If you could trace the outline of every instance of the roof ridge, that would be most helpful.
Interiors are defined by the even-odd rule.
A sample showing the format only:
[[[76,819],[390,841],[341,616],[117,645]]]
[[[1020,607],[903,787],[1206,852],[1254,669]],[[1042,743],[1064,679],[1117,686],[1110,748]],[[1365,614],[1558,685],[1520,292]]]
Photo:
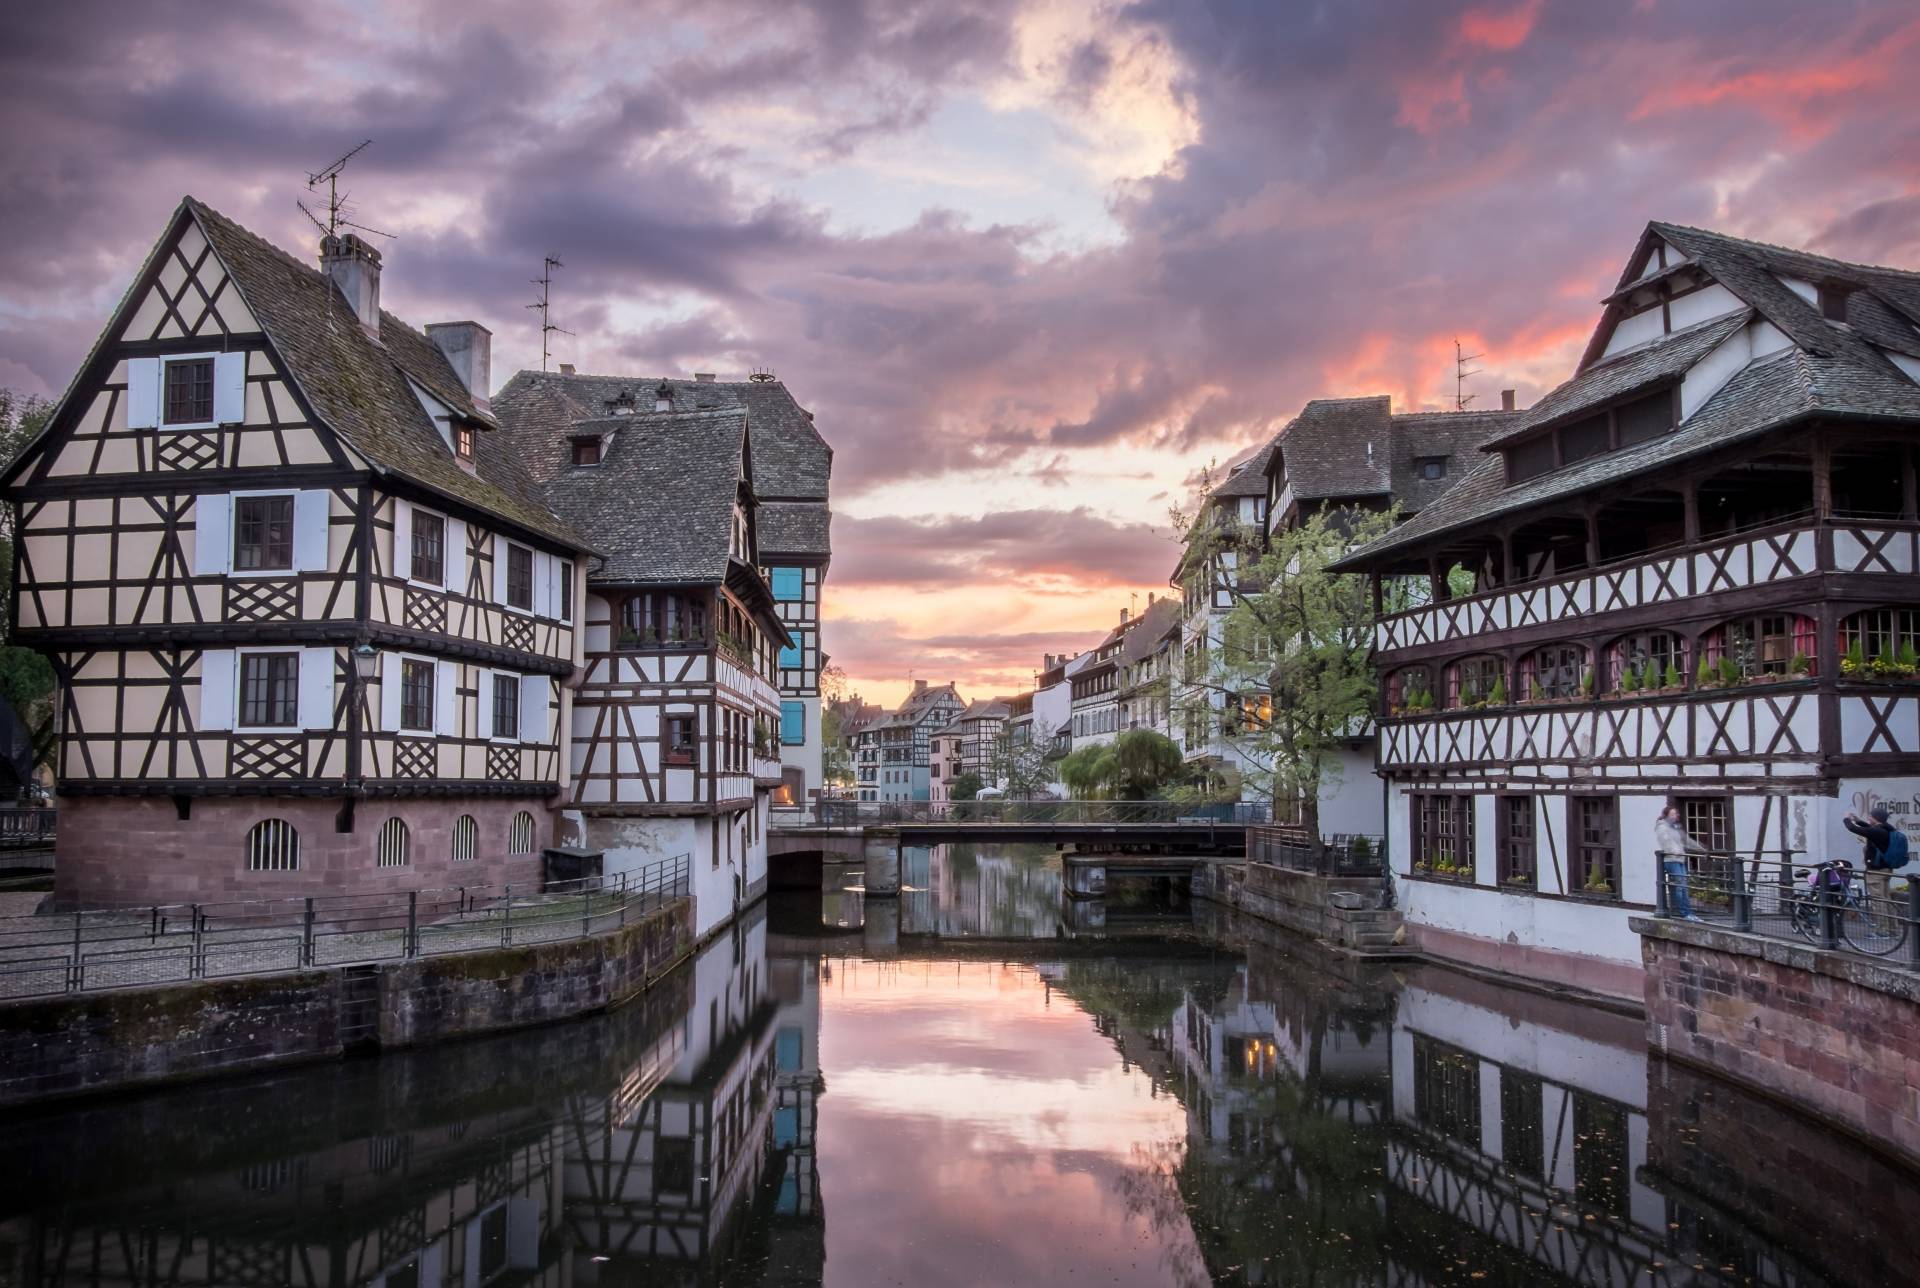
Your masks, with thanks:
[[[1650,226],[1658,230],[1667,229],[1710,237],[1739,246],[1750,247],[1818,260],[1844,268],[1867,271],[1873,273],[1892,273],[1920,281],[1920,270],[1848,260],[1797,247],[1737,235],[1703,227],[1650,220]]]

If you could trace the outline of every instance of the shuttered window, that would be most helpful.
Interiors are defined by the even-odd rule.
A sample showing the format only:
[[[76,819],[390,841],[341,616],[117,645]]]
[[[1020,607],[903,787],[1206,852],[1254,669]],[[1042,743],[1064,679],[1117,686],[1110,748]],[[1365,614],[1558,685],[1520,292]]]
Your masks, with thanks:
[[[280,819],[265,819],[257,823],[249,830],[246,840],[249,871],[292,871],[299,869],[299,838],[296,829],[287,821]]]
[[[298,722],[300,655],[294,652],[242,653],[240,660],[240,701],[239,724],[252,727],[294,727]]]
[[[440,585],[445,584],[446,552],[446,523],[442,516],[415,509],[412,514],[411,537],[411,575],[414,580]]]
[[[408,828],[403,819],[393,816],[383,823],[378,834],[377,845],[377,866],[384,868],[408,866],[410,862],[410,840]]]
[[[517,609],[531,610],[533,603],[533,552],[525,547],[507,544],[506,588],[506,604]]]
[[[516,676],[496,673],[493,678],[493,737],[505,739],[519,738],[520,732],[521,679]]]
[[[431,661],[405,658],[402,663],[400,727],[408,731],[431,732],[435,727],[434,682],[436,665]]]
[[[255,571],[292,570],[294,561],[295,498],[290,494],[275,496],[236,496],[233,505],[234,547],[233,569],[238,572]]]

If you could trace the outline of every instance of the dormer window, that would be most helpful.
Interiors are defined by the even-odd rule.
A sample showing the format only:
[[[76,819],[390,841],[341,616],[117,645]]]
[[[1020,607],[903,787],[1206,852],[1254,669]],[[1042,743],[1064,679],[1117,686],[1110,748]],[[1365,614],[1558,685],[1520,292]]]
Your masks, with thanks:
[[[469,425],[455,424],[452,428],[453,445],[456,455],[460,460],[471,462],[474,456],[475,430]]]
[[[605,407],[608,414],[614,416],[623,416],[632,415],[636,409],[636,403],[631,391],[624,391],[606,402]]]
[[[1554,430],[1503,447],[1509,485],[1537,477],[1574,462],[1655,439],[1671,431],[1677,423],[1676,389],[1669,387],[1612,406],[1562,425]]]
[[[600,464],[602,459],[602,438],[598,435],[585,435],[571,438],[571,463],[576,466],[594,466]]]
[[[674,393],[671,385],[663,381],[657,388],[655,392],[654,412],[671,412],[674,408]]]
[[[1822,317],[1827,320],[1840,323],[1847,322],[1847,304],[1850,291],[1845,285],[1830,283],[1819,285],[1817,289],[1817,304]]]
[[[1415,473],[1419,479],[1431,481],[1445,479],[1447,471],[1447,458],[1442,456],[1417,457],[1414,462]]]

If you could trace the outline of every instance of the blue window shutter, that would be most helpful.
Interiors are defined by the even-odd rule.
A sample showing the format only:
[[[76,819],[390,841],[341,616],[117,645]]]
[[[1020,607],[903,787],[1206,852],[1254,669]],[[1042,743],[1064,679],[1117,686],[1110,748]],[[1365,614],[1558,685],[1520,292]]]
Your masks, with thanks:
[[[772,584],[771,588],[774,599],[780,601],[797,601],[803,599],[803,575],[801,569],[789,567],[777,567],[771,570]]]
[[[805,741],[805,710],[804,703],[799,701],[783,701],[781,708],[781,738],[783,745],[802,745]]]
[[[800,648],[796,646],[782,646],[779,655],[779,666],[785,668],[797,668],[802,665],[801,652]]]

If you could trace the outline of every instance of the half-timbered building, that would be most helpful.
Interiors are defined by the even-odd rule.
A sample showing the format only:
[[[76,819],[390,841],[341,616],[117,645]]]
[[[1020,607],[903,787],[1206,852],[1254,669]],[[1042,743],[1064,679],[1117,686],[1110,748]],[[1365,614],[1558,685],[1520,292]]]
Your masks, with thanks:
[[[1681,805],[1694,838],[1720,854],[1857,855],[1841,817],[1880,801],[1910,817],[1920,796],[1920,495],[1913,438],[1920,425],[1920,274],[1849,263],[1658,222],[1639,238],[1573,377],[1520,416],[1457,488],[1345,563],[1376,578],[1425,578],[1434,602],[1382,616],[1377,627],[1381,771],[1389,778],[1391,849],[1413,932],[1431,950],[1637,996],[1640,948],[1627,917],[1655,903],[1654,818],[1670,799]],[[1452,595],[1449,570],[1471,572],[1473,593]]]
[[[765,891],[769,796],[783,784],[777,734],[783,701],[775,682],[779,653],[793,643],[761,570],[757,542],[759,511],[750,411],[741,405],[688,406],[660,391],[607,384],[602,405],[583,409],[579,381],[522,371],[504,387],[494,406],[556,512],[591,531],[603,552],[588,567],[582,611],[585,669],[572,701],[570,789],[565,811],[567,839],[601,855],[604,873],[641,872],[683,853],[692,856],[696,932],[707,934]]]
[[[829,490],[833,451],[814,426],[813,414],[801,406],[783,383],[764,371],[741,381],[724,381],[703,373],[690,380],[660,377],[521,372],[501,393],[502,400],[518,403],[537,387],[540,401],[555,416],[582,421],[601,416],[624,398],[640,411],[685,413],[730,410],[745,413],[754,466],[756,557],[789,637],[776,656],[776,681],[781,697],[778,739],[783,775],[773,794],[777,808],[807,807],[824,781],[820,678],[827,661],[821,645],[822,599],[831,556]],[[589,436],[568,444],[567,460],[593,452]]]
[[[1120,656],[1131,631],[1139,622],[1122,608],[1120,621],[1097,646],[1090,650],[1084,665],[1073,674],[1070,683],[1070,707],[1073,750],[1113,742],[1120,731],[1119,691],[1121,686]]]
[[[502,438],[488,403],[489,333],[472,321],[414,329],[379,307],[381,256],[353,235],[325,239],[317,266],[302,262],[189,197],[179,206],[41,434],[5,474],[6,496],[17,509],[15,639],[50,656],[60,683],[58,896],[64,901],[165,901],[537,881],[552,829],[548,807],[568,776],[561,750],[586,541],[552,510]]]

